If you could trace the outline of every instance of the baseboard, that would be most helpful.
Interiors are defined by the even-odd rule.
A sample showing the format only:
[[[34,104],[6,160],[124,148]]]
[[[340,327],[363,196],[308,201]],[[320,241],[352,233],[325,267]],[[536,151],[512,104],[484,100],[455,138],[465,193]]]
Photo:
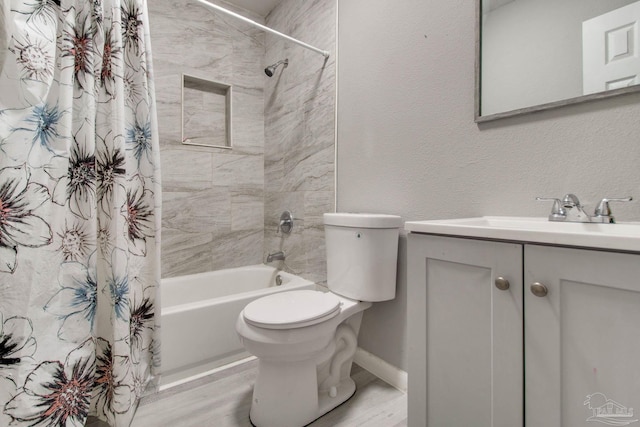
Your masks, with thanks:
[[[392,365],[371,353],[358,347],[354,356],[354,362],[363,368],[402,392],[407,393],[407,372],[404,371]]]

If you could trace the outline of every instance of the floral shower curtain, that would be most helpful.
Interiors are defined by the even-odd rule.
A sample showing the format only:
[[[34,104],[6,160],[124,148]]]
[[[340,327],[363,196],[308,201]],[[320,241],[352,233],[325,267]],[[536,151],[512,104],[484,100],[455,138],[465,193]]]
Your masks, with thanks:
[[[159,155],[146,0],[0,0],[0,426],[83,426],[88,416],[96,416],[114,426],[128,426],[143,390],[156,382],[159,365],[159,301],[156,294],[159,286],[160,200]]]

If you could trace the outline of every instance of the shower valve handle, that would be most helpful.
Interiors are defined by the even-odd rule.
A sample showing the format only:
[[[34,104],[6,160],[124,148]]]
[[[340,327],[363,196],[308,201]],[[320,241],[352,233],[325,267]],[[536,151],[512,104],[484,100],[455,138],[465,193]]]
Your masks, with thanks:
[[[290,234],[292,230],[294,225],[294,221],[302,222],[303,220],[298,218],[294,218],[293,214],[287,210],[281,214],[278,227],[275,233],[279,233],[281,231],[286,234]]]

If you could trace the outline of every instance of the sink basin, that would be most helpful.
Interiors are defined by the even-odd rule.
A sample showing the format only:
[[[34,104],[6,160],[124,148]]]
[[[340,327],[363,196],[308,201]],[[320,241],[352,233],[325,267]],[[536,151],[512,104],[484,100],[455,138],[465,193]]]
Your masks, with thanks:
[[[488,217],[405,222],[405,228],[408,232],[437,234],[527,242],[541,243],[568,246],[574,246],[613,250],[640,252],[640,223],[620,223],[612,224],[555,222],[549,221],[545,218],[486,216]]]

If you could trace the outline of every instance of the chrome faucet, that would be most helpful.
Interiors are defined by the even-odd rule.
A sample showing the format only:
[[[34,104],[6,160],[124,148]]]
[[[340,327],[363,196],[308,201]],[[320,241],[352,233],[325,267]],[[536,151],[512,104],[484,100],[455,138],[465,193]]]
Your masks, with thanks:
[[[554,201],[552,210],[549,216],[549,221],[581,222],[586,223],[590,222],[597,223],[614,223],[615,221],[608,203],[612,201],[626,202],[631,201],[633,197],[619,198],[603,198],[596,208],[593,216],[588,215],[585,211],[578,198],[575,194],[568,193],[562,199],[537,197],[536,201]]]
[[[292,230],[294,225],[294,221],[299,222],[303,222],[303,219],[298,218],[294,218],[293,214],[290,211],[286,210],[281,214],[276,234],[281,232],[285,234],[290,234]]]
[[[269,263],[278,260],[285,260],[285,254],[283,251],[279,251],[274,253],[269,253],[267,256],[266,262]]]
[[[569,193],[564,196],[561,202],[563,207],[566,212],[566,216],[565,221],[570,222],[591,222],[589,215],[585,211],[578,198],[575,194]]]

